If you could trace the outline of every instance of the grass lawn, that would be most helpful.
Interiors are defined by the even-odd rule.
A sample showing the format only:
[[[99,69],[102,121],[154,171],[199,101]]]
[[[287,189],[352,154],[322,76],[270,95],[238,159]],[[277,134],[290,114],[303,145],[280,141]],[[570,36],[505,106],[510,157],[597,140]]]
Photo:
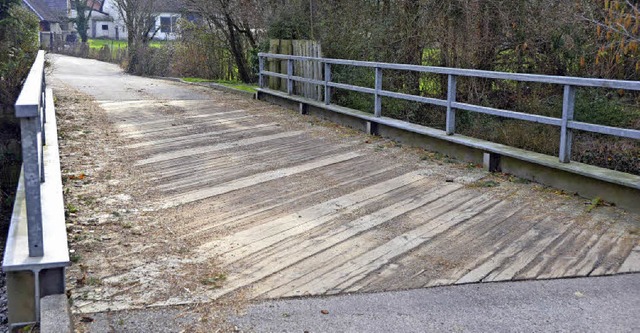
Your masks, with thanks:
[[[98,39],[89,39],[88,42],[90,49],[100,49],[107,46],[113,50],[119,48],[124,49],[122,48],[127,48],[127,40],[120,40]],[[150,47],[160,47],[166,42],[154,40],[149,42]]]
[[[257,85],[246,84],[241,82],[224,80],[213,80],[197,78],[190,77],[186,77],[181,79],[187,82],[199,83],[200,82],[211,82],[215,83],[232,88],[249,92],[254,93],[256,92]]]

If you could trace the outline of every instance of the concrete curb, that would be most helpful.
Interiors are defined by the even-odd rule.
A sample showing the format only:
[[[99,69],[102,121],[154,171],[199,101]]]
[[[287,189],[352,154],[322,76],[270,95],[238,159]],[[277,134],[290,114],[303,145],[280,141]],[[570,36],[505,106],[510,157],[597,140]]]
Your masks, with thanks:
[[[40,325],[40,333],[69,333],[73,332],[73,324],[71,318],[71,313],[66,295],[64,294],[59,294],[43,297],[40,302],[40,316],[41,320]]]
[[[192,85],[212,88],[218,90],[238,94],[248,98],[255,99],[256,94],[242,90],[229,87],[213,82],[191,82],[185,81],[180,78],[170,77],[165,77],[153,76],[149,78],[151,78],[182,83]]]

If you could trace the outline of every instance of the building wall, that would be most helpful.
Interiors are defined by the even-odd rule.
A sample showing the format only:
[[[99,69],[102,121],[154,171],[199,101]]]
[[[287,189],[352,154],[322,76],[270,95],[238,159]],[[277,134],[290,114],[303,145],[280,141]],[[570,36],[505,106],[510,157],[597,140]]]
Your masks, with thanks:
[[[100,22],[96,21],[96,38],[103,37],[105,38],[116,39],[116,29],[117,31],[117,39],[123,40],[127,39],[127,33],[125,25],[115,4],[111,0],[104,3],[103,12],[107,13],[112,20],[111,22]],[[166,12],[156,13],[156,29],[159,29],[154,36],[154,39],[165,40],[175,40],[179,35],[177,31],[177,22],[180,17],[180,14]],[[170,25],[169,29],[162,29],[162,18],[169,19],[170,23],[173,17],[174,24]],[[108,31],[102,31],[102,25],[108,25]],[[89,36],[93,36],[90,33]]]
[[[92,29],[90,36],[93,38],[97,38],[116,39],[116,25],[114,22],[103,20],[93,20],[91,25]]]
[[[117,7],[112,1],[105,1],[103,8],[103,12],[107,13],[113,22],[105,23],[100,22],[97,26],[98,30],[102,30],[102,25],[108,25],[108,38],[112,39],[125,40],[127,39],[127,33],[124,22],[121,17]],[[99,36],[105,32],[98,31],[97,36]]]

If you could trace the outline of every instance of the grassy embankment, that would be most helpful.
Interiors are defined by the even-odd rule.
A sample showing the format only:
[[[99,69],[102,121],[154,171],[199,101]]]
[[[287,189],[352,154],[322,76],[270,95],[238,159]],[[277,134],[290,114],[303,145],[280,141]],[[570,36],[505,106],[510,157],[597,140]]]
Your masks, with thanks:
[[[112,50],[117,49],[123,49],[127,48],[127,40],[120,40],[98,39],[89,39],[88,42],[90,49],[100,49],[106,46]],[[165,41],[154,40],[149,42],[149,46],[158,48],[164,45]]]
[[[197,78],[190,77],[186,77],[181,79],[187,82],[199,83],[204,82],[210,82],[222,85],[228,87],[249,92],[254,93],[256,92],[257,85],[253,85],[242,83],[237,81],[219,80],[213,80]]]

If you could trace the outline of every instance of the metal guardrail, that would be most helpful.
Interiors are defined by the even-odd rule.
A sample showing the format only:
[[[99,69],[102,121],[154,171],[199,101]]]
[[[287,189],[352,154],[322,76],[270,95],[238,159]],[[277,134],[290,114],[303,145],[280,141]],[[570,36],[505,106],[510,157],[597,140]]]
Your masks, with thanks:
[[[373,62],[264,53],[259,53],[259,86],[263,89],[266,76],[287,79],[287,93],[293,95],[293,81],[324,86],[324,101],[327,106],[331,103],[331,88],[342,89],[375,95],[373,116],[382,117],[382,96],[446,107],[446,135],[455,135],[455,123],[456,109],[549,125],[560,127],[561,134],[559,158],[560,162],[569,163],[573,138],[573,130],[578,130],[640,140],[640,130],[621,128],[574,121],[574,115],[576,92],[576,87],[596,87],[640,91],[640,81],[630,81],[528,74],[498,72],[479,70]],[[562,118],[543,116],[464,103],[456,101],[457,77],[471,77],[564,85]],[[383,69],[398,70],[448,75],[447,100],[394,92],[382,89]],[[375,69],[375,87],[371,88],[335,82],[331,80],[331,65],[341,65],[363,67]],[[324,80],[318,80],[297,76],[294,72],[294,61],[310,61],[324,63]],[[277,73],[265,70],[265,59],[287,60],[287,74]]]
[[[2,269],[6,275],[7,301],[7,315],[11,329],[40,322],[40,299],[46,296],[65,293],[65,270],[70,264],[64,213],[64,207],[55,108],[52,90],[46,87],[44,70],[45,62],[44,51],[39,51],[15,105],[16,115],[20,120],[21,128],[23,166],[18,185],[5,248]]]
[[[26,206],[28,226],[29,257],[40,257],[44,256],[42,216],[41,183],[45,181],[43,146],[46,144],[45,140],[46,102],[46,90],[44,68],[44,51],[39,51],[18,98],[15,104],[16,117],[20,118],[22,151],[23,167],[26,197]]]

